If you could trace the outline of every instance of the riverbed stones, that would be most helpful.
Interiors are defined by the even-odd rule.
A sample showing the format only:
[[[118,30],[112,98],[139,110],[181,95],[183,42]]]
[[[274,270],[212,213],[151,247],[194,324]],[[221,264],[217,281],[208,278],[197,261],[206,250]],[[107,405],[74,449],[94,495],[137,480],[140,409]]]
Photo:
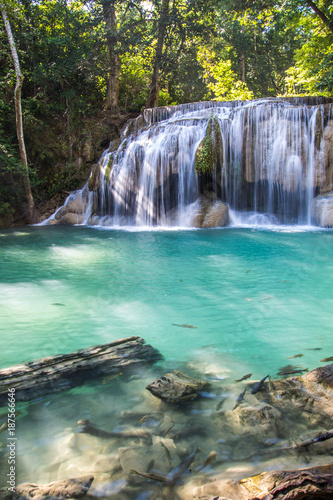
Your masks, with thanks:
[[[30,483],[22,483],[15,488],[15,493],[11,493],[6,488],[0,489],[0,498],[8,500],[16,499],[27,500],[32,499],[39,500],[49,498],[59,499],[72,498],[79,498],[86,495],[94,479],[93,475],[88,475],[77,478],[65,479],[60,481],[56,481],[49,484],[42,485]]]
[[[175,371],[168,373],[149,384],[146,388],[148,390],[154,395],[164,400],[168,403],[175,403],[183,401],[187,401],[187,396],[189,400],[191,395],[196,396],[197,394],[207,383],[201,380],[192,378],[179,371]]]

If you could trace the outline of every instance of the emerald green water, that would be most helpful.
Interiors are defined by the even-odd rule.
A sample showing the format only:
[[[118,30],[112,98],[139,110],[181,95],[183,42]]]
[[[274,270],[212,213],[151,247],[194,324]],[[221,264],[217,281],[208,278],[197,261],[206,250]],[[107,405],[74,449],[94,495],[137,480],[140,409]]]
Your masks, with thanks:
[[[299,353],[304,355],[294,364],[310,369],[320,365],[320,359],[333,355],[333,300],[332,291],[333,269],[333,233],[329,231],[267,231],[235,228],[203,231],[146,231],[131,232],[78,227],[33,227],[0,232],[0,338],[1,368],[55,353],[67,352],[137,334],[160,350],[168,361],[191,361],[214,357],[215,370],[221,373],[251,371],[258,377],[269,373],[274,376],[280,366],[287,364],[286,358]],[[177,326],[183,324],[196,326],[192,328]]]
[[[177,231],[121,231],[82,227],[56,227],[52,226],[0,231],[0,337],[1,367],[135,335],[141,336],[161,352],[166,359],[153,367],[142,368],[134,375],[123,375],[111,381],[92,380],[80,387],[23,404],[17,401],[17,461],[16,476],[17,484],[27,481],[41,483],[93,474],[95,478],[90,494],[127,500],[162,499],[160,485],[129,474],[131,468],[148,472],[154,459],[153,471],[167,475],[188,455],[199,447],[193,467],[198,467],[213,449],[217,452],[216,460],[199,475],[183,474],[184,488],[176,484],[177,499],[192,500],[191,481],[205,481],[205,475],[221,474],[223,478],[239,479],[268,469],[297,468],[330,462],[331,450],[323,450],[310,459],[302,454],[291,454],[279,458],[267,452],[272,443],[287,444],[302,436],[309,437],[333,425],[326,417],[303,412],[292,405],[262,431],[259,424],[244,428],[236,410],[232,411],[239,395],[253,381],[269,374],[274,378],[279,368],[288,364],[310,369],[326,364],[320,360],[333,355],[333,302],[332,291],[333,269],[333,232],[297,228],[264,230],[228,228],[219,230]],[[158,376],[175,369],[206,380],[209,384],[202,396],[181,406],[164,404],[144,388]],[[88,419],[99,428],[110,431],[145,429],[152,434],[152,444],[141,438],[106,440],[78,432],[77,422],[81,419]],[[6,486],[8,466],[7,434],[0,434],[0,486]],[[253,396],[248,388],[242,406],[253,409],[266,400],[267,392]],[[249,381],[238,383],[233,382],[249,372],[253,374]],[[286,359],[297,354],[303,355],[295,359]],[[169,447],[169,455],[165,455],[165,446]],[[7,418],[4,412],[0,425]]]

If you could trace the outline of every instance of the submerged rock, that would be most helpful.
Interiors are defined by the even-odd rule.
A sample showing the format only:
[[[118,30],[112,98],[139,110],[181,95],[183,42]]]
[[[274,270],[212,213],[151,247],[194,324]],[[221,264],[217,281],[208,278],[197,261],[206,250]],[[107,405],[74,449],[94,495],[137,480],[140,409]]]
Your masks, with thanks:
[[[313,201],[312,208],[313,215],[315,219],[318,226],[325,227],[333,227],[333,191],[316,197]]]
[[[192,378],[179,371],[175,371],[168,373],[154,381],[145,388],[153,394],[169,403],[174,403],[182,401],[186,401],[184,399],[191,396],[195,397],[197,394],[207,383],[204,381]]]
[[[221,227],[226,226],[229,222],[229,209],[227,205],[217,198],[216,198],[212,192],[211,195],[202,195],[199,200],[199,208],[197,213],[194,218],[194,222],[193,223],[194,227],[210,228],[215,227]]]
[[[94,479],[94,476],[84,476],[79,478],[67,479],[50,483],[51,484],[41,485],[29,483],[23,483],[15,488],[15,493],[10,493],[7,488],[0,489],[0,498],[8,500],[15,499],[27,500],[32,499],[36,499],[36,500],[48,498],[60,499],[69,498],[80,498],[87,493]]]
[[[243,494],[241,498],[252,500],[259,498],[263,500],[304,500],[313,500],[317,499],[324,500],[333,498],[333,464],[326,465],[290,471],[279,471],[267,472],[241,480],[238,484]]]

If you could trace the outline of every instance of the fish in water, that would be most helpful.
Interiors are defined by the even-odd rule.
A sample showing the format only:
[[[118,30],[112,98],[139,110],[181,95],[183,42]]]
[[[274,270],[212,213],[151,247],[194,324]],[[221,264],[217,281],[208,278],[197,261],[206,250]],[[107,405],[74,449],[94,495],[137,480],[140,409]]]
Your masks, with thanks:
[[[202,470],[208,465],[215,459],[217,454],[216,451],[212,451],[205,460],[203,464],[196,470],[196,472],[200,472]]]
[[[248,301],[252,301],[253,299],[246,297],[244,298]]]
[[[329,358],[325,358],[321,360],[319,361],[321,362],[328,362],[333,361],[333,357],[327,357]]]
[[[270,376],[268,375],[263,378],[257,383],[254,385],[251,391],[251,394],[255,394],[260,391],[263,387],[265,380]]]
[[[297,366],[289,365],[287,365],[281,368],[280,368],[277,374],[279,376],[292,375],[297,374],[308,371],[308,368],[304,369],[301,368]]]
[[[160,444],[164,449],[167,461],[168,461],[169,466],[171,465],[172,461],[171,455],[169,450],[166,445],[162,442],[160,442]]]
[[[169,481],[168,477],[158,474],[151,472],[149,473],[139,472],[133,469],[130,469],[130,473],[132,474],[136,474],[151,480],[153,480],[161,482],[169,482]]]
[[[224,403],[226,398],[222,398],[219,402],[216,407],[216,411],[219,411],[222,407]]]
[[[172,323],[173,327],[174,326],[185,328],[195,329],[198,327],[190,325],[186,324],[176,324]]]
[[[145,422],[147,420],[145,419],[153,418],[154,415],[158,415],[158,413],[151,413],[153,414],[148,414],[144,416],[140,419],[139,424],[141,424]]]
[[[287,358],[287,359],[291,359],[303,357],[303,354],[296,354],[298,355],[294,355]]]
[[[241,379],[235,380],[233,380],[237,383],[245,380],[251,377],[252,375],[252,373],[251,373],[244,375]]]
[[[106,378],[102,383],[103,384],[104,384],[116,378],[121,375],[122,375],[122,372],[118,372],[120,373],[114,374]]]
[[[198,449],[196,448],[189,456],[189,457],[179,464],[170,474],[170,482],[173,483],[186,471],[193,461],[196,453],[197,453]]]
[[[306,350],[310,350],[317,351],[322,350],[322,348],[309,348]]]
[[[61,303],[53,303],[50,305],[57,306],[65,306],[65,304]]]
[[[240,405],[244,398],[246,391],[247,388],[245,388],[243,392],[239,395],[236,401],[236,403],[233,409],[234,410]]]

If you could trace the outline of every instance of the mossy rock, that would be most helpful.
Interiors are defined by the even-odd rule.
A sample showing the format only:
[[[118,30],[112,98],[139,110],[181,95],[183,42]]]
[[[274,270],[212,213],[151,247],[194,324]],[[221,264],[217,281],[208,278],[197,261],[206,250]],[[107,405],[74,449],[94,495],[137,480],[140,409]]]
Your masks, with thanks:
[[[222,146],[221,133],[219,123],[216,117],[211,116],[209,119],[205,136],[200,143],[196,151],[195,158],[195,170],[197,174],[203,174],[213,172],[217,164],[221,161],[222,155]]]
[[[112,169],[114,157],[114,155],[110,155],[110,158],[109,158],[105,173],[105,177],[106,183],[109,179],[110,175]]]
[[[108,151],[110,153],[115,152],[119,147],[122,141],[121,137],[116,139],[111,142],[111,143],[110,147]]]

